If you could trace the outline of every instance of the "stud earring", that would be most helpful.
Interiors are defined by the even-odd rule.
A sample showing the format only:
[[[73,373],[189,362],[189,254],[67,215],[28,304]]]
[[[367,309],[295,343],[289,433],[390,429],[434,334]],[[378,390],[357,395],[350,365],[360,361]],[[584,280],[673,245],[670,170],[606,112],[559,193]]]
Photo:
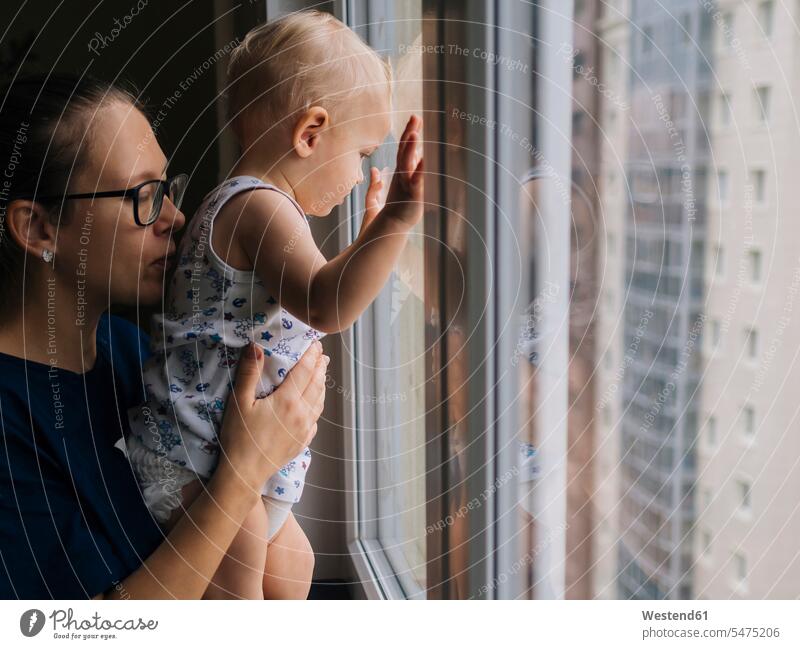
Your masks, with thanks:
[[[51,250],[47,249],[43,249],[42,254],[42,258],[46,263],[50,263],[52,262],[54,257],[54,254]]]

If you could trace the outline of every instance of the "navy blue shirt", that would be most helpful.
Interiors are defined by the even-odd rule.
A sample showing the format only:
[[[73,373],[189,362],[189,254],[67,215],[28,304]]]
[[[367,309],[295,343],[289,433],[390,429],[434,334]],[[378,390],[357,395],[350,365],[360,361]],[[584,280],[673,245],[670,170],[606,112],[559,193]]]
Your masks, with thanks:
[[[80,374],[0,353],[0,547],[0,599],[89,598],[106,591],[136,570],[165,537],[145,506],[126,456],[113,445],[121,438],[127,408],[142,400],[141,363],[148,353],[147,337],[134,325],[118,317],[103,316],[98,327],[96,364],[90,371]]]

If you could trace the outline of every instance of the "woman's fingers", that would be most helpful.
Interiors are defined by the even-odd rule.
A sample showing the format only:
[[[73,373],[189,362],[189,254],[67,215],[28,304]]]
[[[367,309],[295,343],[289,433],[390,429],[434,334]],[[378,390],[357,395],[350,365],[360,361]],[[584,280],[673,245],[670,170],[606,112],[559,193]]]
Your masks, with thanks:
[[[325,379],[329,358],[324,355],[319,361],[316,367],[314,376],[307,386],[302,396],[303,400],[310,407],[312,416],[317,419],[321,413],[324,406],[325,387]]]
[[[318,430],[318,426],[316,422],[315,422],[309,431],[309,435],[306,441],[305,446],[309,446],[316,435]]]
[[[300,360],[289,372],[278,393],[290,400],[297,400],[303,395],[309,383],[314,377],[316,364],[322,352],[322,346],[319,341],[315,341],[303,355]]]
[[[251,342],[244,350],[239,359],[232,395],[240,409],[246,405],[252,405],[261,379],[264,355],[260,346]]]

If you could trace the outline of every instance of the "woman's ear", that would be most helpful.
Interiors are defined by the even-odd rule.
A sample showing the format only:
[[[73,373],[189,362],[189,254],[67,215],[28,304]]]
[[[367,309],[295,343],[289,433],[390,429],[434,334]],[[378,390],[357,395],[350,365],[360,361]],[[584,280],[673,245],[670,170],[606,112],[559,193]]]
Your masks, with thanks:
[[[39,258],[47,255],[46,251],[54,254],[57,228],[51,221],[50,213],[39,203],[28,200],[12,200],[7,209],[6,216],[6,236],[10,236],[24,251]]]
[[[329,123],[329,116],[327,111],[323,108],[319,106],[313,106],[303,113],[296,123],[292,137],[293,148],[301,158],[306,158],[311,155],[318,144],[321,132]]]

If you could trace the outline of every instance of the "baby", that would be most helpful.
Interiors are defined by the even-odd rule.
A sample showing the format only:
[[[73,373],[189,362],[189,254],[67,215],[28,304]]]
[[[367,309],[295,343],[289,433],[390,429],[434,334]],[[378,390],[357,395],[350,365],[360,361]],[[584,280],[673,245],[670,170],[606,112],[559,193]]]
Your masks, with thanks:
[[[418,154],[421,120],[412,115],[400,140],[396,169],[385,197],[380,172],[372,167],[362,228],[355,242],[328,262],[313,240],[306,215],[325,216],[364,180],[361,163],[377,149],[391,129],[391,68],[353,32],[329,14],[310,11],[295,13],[252,30],[233,53],[229,69],[229,90],[232,125],[243,151],[227,180],[206,196],[180,245],[175,272],[167,291],[164,314],[154,317],[153,356],[144,369],[147,402],[129,412],[131,431],[126,447],[152,514],[169,529],[202,488],[218,462],[218,436],[235,367],[243,347],[255,340],[265,352],[261,398],[273,391],[309,346],[326,334],[341,331],[352,324],[379,294],[423,210],[422,162]],[[206,593],[206,597],[273,598],[304,598],[309,590],[314,553],[290,509],[300,498],[312,455],[307,448],[264,484],[261,503],[247,517]]]

